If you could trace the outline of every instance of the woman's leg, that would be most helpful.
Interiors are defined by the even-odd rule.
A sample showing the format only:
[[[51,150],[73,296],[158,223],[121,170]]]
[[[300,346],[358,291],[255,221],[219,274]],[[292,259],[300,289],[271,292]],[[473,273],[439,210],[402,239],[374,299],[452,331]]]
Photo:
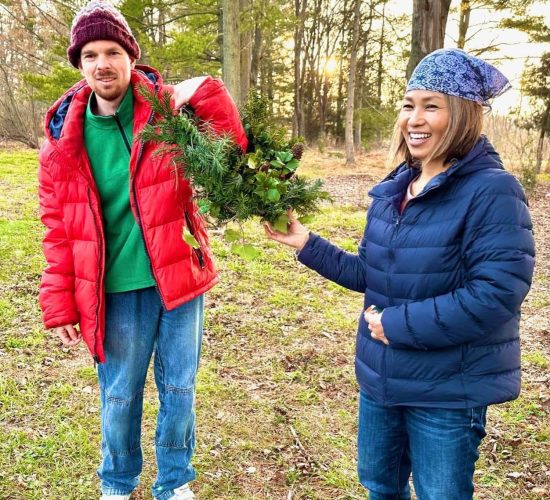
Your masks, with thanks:
[[[476,462],[479,456],[478,447],[485,434],[486,406],[470,409],[445,409],[408,407],[405,416],[410,448],[414,486],[419,500],[467,500],[473,498],[473,476]]]
[[[411,471],[408,450],[408,441],[402,407],[388,407],[377,404],[361,390],[359,410],[358,445],[358,473],[361,484],[369,490],[369,500],[410,500],[410,493],[408,479]]]

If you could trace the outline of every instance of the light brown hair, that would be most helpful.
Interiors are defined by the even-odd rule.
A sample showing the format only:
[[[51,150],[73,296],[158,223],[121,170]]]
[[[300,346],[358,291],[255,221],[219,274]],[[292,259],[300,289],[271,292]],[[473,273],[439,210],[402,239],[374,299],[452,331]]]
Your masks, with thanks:
[[[429,157],[425,159],[425,163],[429,163],[432,159],[444,157],[444,164],[455,158],[459,159],[463,157],[472,149],[479,139],[483,125],[483,106],[476,102],[453,96],[443,94],[449,108],[449,124],[440,142]],[[397,119],[394,128],[390,148],[389,160],[393,166],[405,160],[411,166],[415,161],[408,148],[404,137],[399,126],[399,119]]]

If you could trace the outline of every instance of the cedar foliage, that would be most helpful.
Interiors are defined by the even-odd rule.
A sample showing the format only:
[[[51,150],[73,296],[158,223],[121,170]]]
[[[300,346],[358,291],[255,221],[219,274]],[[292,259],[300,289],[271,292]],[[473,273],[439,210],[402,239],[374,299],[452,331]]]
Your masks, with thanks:
[[[247,151],[243,152],[228,136],[219,136],[214,133],[208,123],[200,122],[189,107],[176,115],[170,105],[170,95],[164,92],[159,96],[152,95],[145,87],[140,91],[150,103],[157,119],[141,133],[141,140],[166,144],[160,152],[173,154],[173,164],[179,173],[191,182],[201,213],[209,215],[217,224],[224,224],[230,221],[242,222],[256,216],[270,223],[278,230],[286,232],[288,223],[287,210],[291,209],[301,216],[308,216],[320,211],[320,202],[330,200],[328,193],[322,190],[322,180],[310,181],[295,175],[303,149],[298,139],[287,140],[284,128],[274,126],[267,100],[255,92],[251,92],[241,110],[241,120],[249,142]]]

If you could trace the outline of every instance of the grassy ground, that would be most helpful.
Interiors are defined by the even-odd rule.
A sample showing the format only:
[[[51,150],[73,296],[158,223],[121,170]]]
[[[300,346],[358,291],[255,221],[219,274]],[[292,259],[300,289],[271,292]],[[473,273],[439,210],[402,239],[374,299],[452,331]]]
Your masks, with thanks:
[[[200,499],[343,499],[366,498],[356,479],[355,448],[357,388],[353,372],[354,333],[362,296],[328,283],[296,263],[291,252],[264,239],[257,223],[246,226],[249,239],[262,248],[262,258],[246,264],[231,255],[228,246],[215,234],[212,240],[223,282],[208,295],[203,356],[198,385],[198,436],[195,463],[199,476],[193,487]],[[38,281],[43,264],[40,247],[42,231],[36,207],[36,155],[33,151],[0,151],[0,397],[0,499],[94,499],[99,494],[95,472],[99,459],[98,390],[94,368],[83,347],[71,351],[62,348],[41,325],[37,297]],[[488,433],[476,476],[478,499],[538,499],[548,493],[550,436],[548,382],[550,378],[550,273],[547,261],[537,268],[536,284],[526,304],[524,319],[524,391],[520,400],[489,410]],[[364,209],[338,203],[310,225],[313,230],[354,251],[364,225]],[[148,384],[145,401],[144,440],[145,464],[141,487],[134,498],[150,498],[149,488],[154,478],[154,452],[152,447],[157,400],[152,382]],[[328,156],[306,159],[305,168],[311,175],[332,176],[331,184],[338,191],[334,176],[353,173],[334,166],[343,160]],[[550,241],[546,223],[549,204],[543,193],[533,207],[539,242]],[[370,172],[375,179],[381,175],[366,159],[358,172]]]

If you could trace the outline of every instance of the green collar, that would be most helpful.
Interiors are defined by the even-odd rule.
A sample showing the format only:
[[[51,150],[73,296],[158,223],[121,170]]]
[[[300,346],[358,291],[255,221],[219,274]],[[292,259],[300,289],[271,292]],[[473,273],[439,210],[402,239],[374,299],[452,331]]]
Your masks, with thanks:
[[[115,119],[115,115],[119,120],[123,127],[125,127],[133,122],[133,107],[134,99],[131,84],[127,91],[114,115],[102,116],[93,114],[92,105],[96,99],[94,91],[91,93],[86,110],[86,114],[85,118],[88,123],[89,124],[102,129],[117,129],[117,125]]]

